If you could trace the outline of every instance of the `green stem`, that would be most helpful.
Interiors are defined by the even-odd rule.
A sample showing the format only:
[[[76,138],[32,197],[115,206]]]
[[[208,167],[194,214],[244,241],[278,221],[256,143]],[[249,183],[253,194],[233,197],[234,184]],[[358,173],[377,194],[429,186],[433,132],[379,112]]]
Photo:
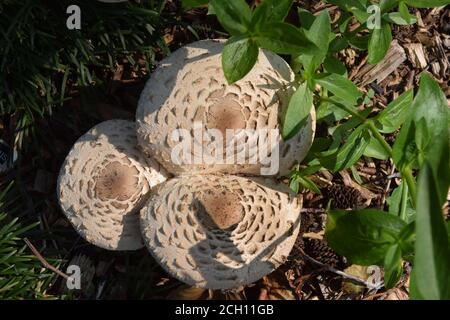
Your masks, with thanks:
[[[413,176],[412,171],[410,168],[406,168],[406,169],[400,171],[402,178],[404,178],[408,186],[408,189],[412,199],[413,204],[415,207],[417,198],[416,195],[416,187],[415,180]],[[393,152],[391,146],[386,142],[384,138],[379,132],[372,121],[368,121],[368,126],[374,138],[380,142],[380,143],[387,152],[392,159]]]
[[[407,168],[401,171],[402,178],[403,177],[406,181],[408,186],[409,192],[411,196],[413,205],[415,208],[417,201],[416,182],[414,177],[410,168]]]
[[[355,117],[361,120],[362,124],[366,122],[366,118],[360,115],[359,113],[332,99],[328,98],[321,97],[321,99],[323,102],[327,102],[331,103],[335,105],[341,109],[345,111],[354,117]]]
[[[354,117],[358,118],[362,123],[366,123],[373,136],[383,147],[392,159],[393,153],[392,148],[386,141],[376,127],[373,121],[367,119],[358,113],[342,104],[337,102],[332,99],[321,97],[321,100],[325,102],[329,102],[344,110]],[[410,168],[406,168],[400,171],[401,175],[405,180],[408,186],[408,189],[412,199],[413,205],[415,208],[417,197],[415,179]]]
[[[402,183],[403,187],[402,190],[401,203],[400,214],[400,218],[405,221],[406,219],[406,211],[408,200],[408,186],[406,183]]]

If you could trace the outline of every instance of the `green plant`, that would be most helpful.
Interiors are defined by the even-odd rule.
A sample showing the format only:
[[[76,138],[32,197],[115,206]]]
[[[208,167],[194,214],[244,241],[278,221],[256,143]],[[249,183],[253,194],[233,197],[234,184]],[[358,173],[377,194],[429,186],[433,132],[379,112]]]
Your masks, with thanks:
[[[326,9],[316,16],[303,9],[299,9],[300,27],[283,22],[292,5],[292,0],[265,0],[252,11],[244,0],[209,0],[210,11],[216,14],[219,21],[231,37],[226,44],[222,56],[223,71],[228,81],[232,83],[244,77],[254,67],[259,47],[290,56],[290,64],[297,75],[296,90],[285,113],[282,123],[282,135],[285,140],[295,135],[312,107],[316,107],[319,120],[331,125],[339,120],[338,124],[329,128],[329,137],[317,138],[307,159],[308,168],[294,170],[291,176],[291,188],[298,192],[300,186],[318,192],[317,186],[307,177],[324,168],[336,172],[353,166],[363,155],[383,160],[392,158],[402,177],[402,184],[389,198],[389,212],[371,209],[359,211],[330,211],[326,231],[327,240],[335,250],[355,263],[366,265],[385,265],[385,285],[388,289],[397,283],[402,273],[402,259],[409,259],[413,264],[411,297],[425,299],[450,299],[450,243],[441,209],[446,197],[450,182],[448,123],[450,119],[446,99],[438,85],[429,75],[423,73],[416,97],[412,91],[406,91],[379,114],[375,115],[367,104],[370,99],[370,92],[365,97],[347,77],[347,69],[336,57],[336,53],[349,46],[368,51],[369,63],[376,63],[383,59],[392,40],[390,23],[402,25],[416,22],[414,16],[410,15],[408,6],[420,8],[450,4],[449,0],[424,1],[420,0],[342,1],[326,1],[339,6],[345,12],[339,20],[333,25]],[[395,132],[402,127],[393,147],[382,136]],[[209,1],[184,1],[187,7],[205,3]],[[353,15],[358,22],[358,26],[350,32]],[[370,18],[375,18],[375,28],[368,28]],[[420,173],[417,186],[413,173],[416,169]],[[399,12],[390,12],[397,7]]]
[[[24,227],[19,223],[17,218],[12,219],[5,213],[6,209],[6,195],[12,185],[0,193],[0,300],[5,299],[38,299],[51,298],[45,291],[54,279],[54,274],[43,268],[40,261],[34,256],[27,253],[28,249],[23,240],[24,235],[36,227],[37,223]]]
[[[158,32],[164,1],[156,0],[146,1],[141,4],[131,1],[121,4],[111,4],[85,0],[76,3],[80,7],[82,24],[80,30],[69,30],[66,26],[66,20],[69,16],[66,12],[67,7],[75,3],[65,0],[61,1],[27,0],[7,1],[1,0],[0,5],[1,18],[0,23],[0,118],[6,122],[12,119],[16,119],[17,145],[21,147],[23,137],[33,133],[33,124],[44,115],[51,115],[54,107],[61,105],[68,99],[71,90],[94,85],[99,86],[105,78],[105,74],[112,74],[116,68],[119,58],[126,59],[135,68],[139,67],[137,53],[142,54],[148,71],[154,59],[155,47],[165,48],[165,44]]]

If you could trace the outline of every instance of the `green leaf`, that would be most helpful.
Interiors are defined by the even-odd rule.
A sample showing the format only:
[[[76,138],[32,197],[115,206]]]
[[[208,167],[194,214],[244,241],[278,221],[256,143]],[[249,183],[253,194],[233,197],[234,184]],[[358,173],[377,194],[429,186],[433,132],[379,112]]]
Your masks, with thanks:
[[[358,161],[363,154],[370,140],[370,134],[367,129],[366,125],[361,125],[349,136],[346,143],[336,152],[330,155],[324,157],[319,160],[322,166],[334,172],[336,172],[350,167]]]
[[[226,1],[220,0],[211,0],[210,4],[214,9],[214,11],[217,16],[217,18],[226,31],[233,35],[241,35],[246,34],[251,21],[252,13],[250,9],[245,0],[230,0]]]
[[[397,12],[394,12],[386,14],[382,18],[390,23],[393,23],[399,25],[408,25],[413,24],[417,22],[417,20],[415,16],[409,15],[405,20],[405,18],[401,13]]]
[[[448,190],[448,181],[450,181],[450,171],[448,119],[449,115],[446,98],[439,86],[429,75],[423,74],[421,78],[419,89],[411,107],[410,117],[403,127],[393,147],[393,159],[397,166],[402,169],[411,164],[421,164],[427,159],[430,163],[435,177],[438,182],[438,187],[440,203],[445,201]]]
[[[348,71],[347,70],[345,65],[338,59],[333,56],[330,56],[325,59],[324,64],[324,68],[327,73],[334,73],[342,76],[347,78]]]
[[[321,194],[321,192],[317,185],[311,180],[309,178],[300,176],[298,179],[299,183],[305,188],[317,194]]]
[[[368,49],[369,52],[368,57],[368,62],[371,64],[375,64],[383,60],[390,47],[392,40],[392,35],[390,25],[386,22],[382,21],[381,28],[377,29],[374,29],[370,38]]]
[[[406,4],[407,4],[410,6],[418,8],[426,8],[437,7],[446,5],[450,4],[450,1],[448,0],[405,0]]]
[[[292,97],[289,103],[288,108],[284,117],[283,127],[282,134],[284,140],[288,140],[297,134],[300,129],[307,120],[313,106],[313,93],[309,89],[306,82],[299,87]]]
[[[329,15],[327,10],[323,10],[319,16],[315,19],[309,30],[306,31],[306,36],[315,44],[318,49],[314,52],[306,54],[302,54],[295,59],[296,61],[301,63],[304,67],[308,74],[312,74],[322,63],[327,55],[330,41],[331,31],[331,24]]]
[[[409,223],[415,220],[416,212],[413,207],[411,199],[408,192],[408,187],[405,181],[403,180],[399,187],[396,188],[392,193],[390,197],[386,200],[389,206],[389,213],[399,216],[403,220],[408,223]]]
[[[351,46],[361,50],[367,50],[368,48],[369,43],[371,35],[364,35],[362,36],[358,35],[354,35],[356,36],[349,37],[348,40]]]
[[[326,0],[326,2],[339,6],[342,10],[343,9],[347,11],[351,11],[355,9],[365,11],[366,9],[362,1],[356,0]]]
[[[336,96],[352,106],[357,104],[358,100],[361,98],[362,94],[354,83],[343,76],[336,74],[324,74],[317,78],[316,82],[331,92]]]
[[[416,167],[417,163],[418,151],[417,146],[415,140],[415,124],[411,121],[407,121],[403,126],[398,136],[397,137],[393,147],[393,158],[394,162],[400,171],[402,171],[408,167]]]
[[[207,5],[209,2],[209,0],[182,0],[182,4],[183,8],[188,9],[190,9],[198,7],[203,5]]]
[[[361,265],[381,265],[389,248],[399,242],[399,235],[401,231],[407,224],[397,217],[385,212],[372,209],[358,211],[349,211],[339,210],[329,212],[328,216],[325,236],[331,247],[338,253],[346,257],[353,263]]]
[[[264,0],[255,10],[252,17],[251,23],[252,27],[258,29],[259,26],[265,23],[272,22],[282,22],[287,15],[292,5],[293,0]]]
[[[305,9],[301,8],[299,8],[298,11],[299,18],[301,26],[306,29],[310,29],[316,18],[311,12]]]
[[[279,54],[290,54],[297,55],[303,52],[313,52],[317,49],[313,43],[308,39],[303,31],[290,24],[281,22],[274,22],[270,23],[266,23],[261,29],[259,34],[254,37],[261,48],[270,50]]]
[[[449,275],[450,267],[450,244],[446,228],[441,209],[440,200],[438,196],[437,183],[431,167],[431,163],[425,162],[419,174],[418,187],[415,254],[414,267],[415,276],[413,279],[415,289],[411,293],[411,298],[416,299],[450,299],[450,279]]]
[[[401,126],[407,119],[410,113],[408,112],[410,109],[414,98],[412,90],[408,90],[401,95],[387,106],[376,118],[376,125],[381,133],[392,133],[399,129]]]
[[[233,36],[226,43],[222,53],[222,65],[225,76],[229,84],[231,84],[241,79],[251,71],[257,60],[259,52],[259,48],[251,39],[240,36]]]
[[[390,155],[385,149],[381,143],[375,138],[371,135],[370,141],[365,150],[363,154],[368,157],[377,159],[382,160],[387,160],[390,156]]]
[[[290,182],[290,188],[293,192],[297,194],[299,191],[299,186],[300,186],[299,182],[298,177],[293,177]]]
[[[410,14],[408,7],[405,3],[405,2],[401,1],[399,5],[399,12],[401,16],[406,22],[408,24],[414,23],[417,22],[417,21],[416,17]],[[414,21],[416,22],[413,22]]]
[[[385,12],[390,10],[397,6],[399,0],[381,0],[380,3],[380,8],[381,12]]]
[[[384,278],[384,284],[386,289],[391,289],[397,284],[401,277],[402,273],[402,262],[401,249],[399,245],[395,244],[388,248],[386,255],[384,259],[384,269],[385,273]]]

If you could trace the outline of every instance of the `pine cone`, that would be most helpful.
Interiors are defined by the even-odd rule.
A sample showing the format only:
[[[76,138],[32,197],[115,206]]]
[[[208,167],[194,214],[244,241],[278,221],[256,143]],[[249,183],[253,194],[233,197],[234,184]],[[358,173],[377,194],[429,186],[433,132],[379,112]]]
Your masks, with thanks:
[[[330,199],[332,199],[331,207],[334,209],[357,209],[364,202],[361,193],[356,189],[348,186],[342,185],[334,185],[321,190],[324,196],[325,202],[325,207]]]
[[[336,268],[343,264],[342,258],[335,253],[329,246],[325,240],[314,239],[310,238],[304,239],[305,253],[312,257],[320,262],[330,266]]]

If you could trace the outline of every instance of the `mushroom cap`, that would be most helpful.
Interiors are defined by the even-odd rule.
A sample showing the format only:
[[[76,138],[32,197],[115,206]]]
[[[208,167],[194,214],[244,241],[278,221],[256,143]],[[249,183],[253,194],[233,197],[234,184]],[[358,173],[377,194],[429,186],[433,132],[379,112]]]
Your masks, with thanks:
[[[138,142],[145,153],[154,158],[173,174],[219,173],[261,175],[261,167],[267,167],[260,160],[254,161],[258,154],[258,148],[263,140],[247,139],[243,134],[228,142],[225,135],[227,129],[243,129],[259,132],[263,129],[279,129],[279,123],[285,112],[291,97],[295,90],[293,86],[295,76],[287,63],[280,56],[268,51],[260,50],[257,63],[248,75],[232,85],[228,85],[222,70],[221,55],[224,45],[222,40],[205,40],[192,43],[179,49],[161,62],[148,81],[139,101],[136,117]],[[206,150],[217,145],[204,138],[206,129],[217,129],[224,136],[224,145],[237,141],[238,147],[234,149],[232,156],[246,161],[227,161],[225,148],[215,148],[224,161],[206,161],[202,154],[213,154],[207,151],[200,154],[199,162],[191,161],[174,162],[171,156],[179,141],[173,138],[172,133],[177,129],[185,129],[189,133],[191,141],[195,141]],[[282,141],[280,135],[276,141],[279,145],[279,171],[273,174],[262,175],[287,175],[294,165],[302,161],[308,152],[313,140],[315,129],[315,111],[311,105],[311,114],[296,136],[287,141]],[[195,136],[194,123],[202,124],[200,131],[204,133],[202,142]],[[241,146],[246,139],[248,143],[248,150]],[[194,149],[191,153],[198,155]]]
[[[75,143],[65,160],[61,168],[57,185],[57,196],[62,210],[79,234],[90,243],[109,250],[135,250],[143,247],[139,224],[139,210],[145,203],[151,188],[166,180],[167,174],[163,168],[154,160],[146,159],[138,149],[135,132],[135,123],[124,120],[111,120],[101,123],[92,128]]]
[[[287,187],[266,178],[250,178],[228,175],[179,176],[165,182],[153,190],[147,204],[141,211],[141,227],[145,243],[154,257],[168,273],[189,285],[211,289],[230,289],[254,282],[271,272],[286,260],[299,233],[301,202]]]

